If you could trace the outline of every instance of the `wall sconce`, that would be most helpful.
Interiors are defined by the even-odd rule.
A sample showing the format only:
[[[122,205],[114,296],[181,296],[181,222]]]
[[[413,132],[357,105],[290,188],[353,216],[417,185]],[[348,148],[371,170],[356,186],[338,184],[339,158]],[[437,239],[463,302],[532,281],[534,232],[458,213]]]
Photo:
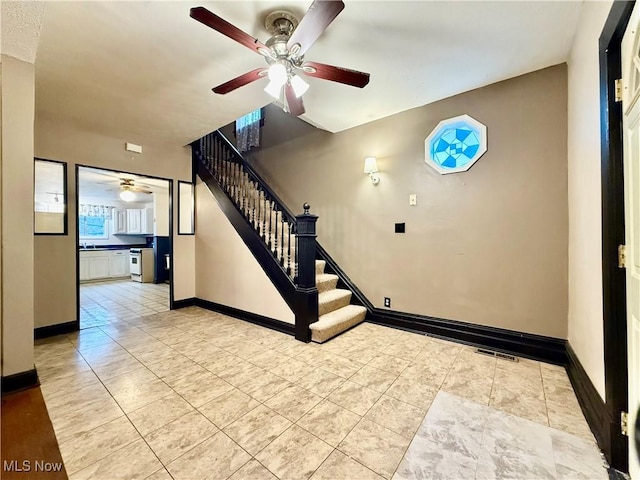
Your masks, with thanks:
[[[370,178],[373,184],[376,185],[380,182],[380,178],[377,174],[378,170],[376,158],[374,157],[366,157],[364,167],[364,173],[370,175]]]

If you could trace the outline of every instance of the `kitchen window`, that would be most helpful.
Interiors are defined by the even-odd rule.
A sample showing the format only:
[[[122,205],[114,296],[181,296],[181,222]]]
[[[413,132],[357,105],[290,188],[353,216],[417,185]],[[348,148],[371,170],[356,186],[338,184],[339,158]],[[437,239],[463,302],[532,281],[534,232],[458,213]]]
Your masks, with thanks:
[[[78,219],[79,237],[81,239],[109,239],[108,223],[108,219],[103,217],[79,215]]]

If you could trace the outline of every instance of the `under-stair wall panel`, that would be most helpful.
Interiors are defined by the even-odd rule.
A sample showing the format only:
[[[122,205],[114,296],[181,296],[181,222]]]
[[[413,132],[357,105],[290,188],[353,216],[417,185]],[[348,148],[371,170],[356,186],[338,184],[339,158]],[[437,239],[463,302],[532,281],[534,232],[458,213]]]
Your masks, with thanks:
[[[196,244],[195,248],[196,268],[196,297],[202,299],[291,324],[295,323],[293,313],[269,279],[222,211],[208,188],[198,179],[196,186]]]

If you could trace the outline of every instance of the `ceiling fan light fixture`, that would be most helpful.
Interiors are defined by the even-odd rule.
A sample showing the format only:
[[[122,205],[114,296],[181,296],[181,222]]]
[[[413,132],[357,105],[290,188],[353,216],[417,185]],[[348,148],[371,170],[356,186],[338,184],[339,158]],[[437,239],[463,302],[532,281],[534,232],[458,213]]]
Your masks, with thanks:
[[[281,95],[282,85],[272,80],[269,83],[264,89],[265,93],[266,92],[274,98],[279,99]]]
[[[309,84],[303,80],[299,75],[293,75],[290,81],[291,85],[293,88],[296,97],[299,98],[308,90]]]
[[[120,199],[126,202],[131,202],[136,199],[135,198],[135,193],[128,189],[123,189],[119,194]]]
[[[279,63],[274,63],[269,67],[268,71],[268,75],[271,82],[280,86],[280,87],[284,85],[287,81],[288,77],[287,69],[283,64]]]

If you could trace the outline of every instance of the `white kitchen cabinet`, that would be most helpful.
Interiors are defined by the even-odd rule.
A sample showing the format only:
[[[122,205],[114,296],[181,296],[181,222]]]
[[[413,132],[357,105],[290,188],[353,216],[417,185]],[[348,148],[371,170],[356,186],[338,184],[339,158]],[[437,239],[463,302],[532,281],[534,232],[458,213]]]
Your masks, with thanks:
[[[82,251],[80,255],[79,266],[79,276],[80,281],[85,281],[90,279],[89,264],[89,259],[84,257],[82,253]]]
[[[130,277],[130,254],[128,249],[120,250],[86,250],[80,251],[80,266],[79,271],[80,281],[91,281],[111,278]]]
[[[132,234],[142,234],[141,217],[141,209],[127,209],[127,233]]]
[[[112,250],[110,258],[110,277],[125,277],[130,275],[130,256],[129,251],[125,250]]]
[[[130,234],[153,235],[153,225],[154,217],[152,208],[146,208],[142,209],[127,209],[127,233]]]
[[[109,278],[110,274],[110,258],[107,251],[105,256],[95,256],[89,258],[89,279]]]
[[[112,221],[113,225],[112,228],[113,234],[123,234],[127,233],[127,212],[128,211],[114,208],[112,212]]]

